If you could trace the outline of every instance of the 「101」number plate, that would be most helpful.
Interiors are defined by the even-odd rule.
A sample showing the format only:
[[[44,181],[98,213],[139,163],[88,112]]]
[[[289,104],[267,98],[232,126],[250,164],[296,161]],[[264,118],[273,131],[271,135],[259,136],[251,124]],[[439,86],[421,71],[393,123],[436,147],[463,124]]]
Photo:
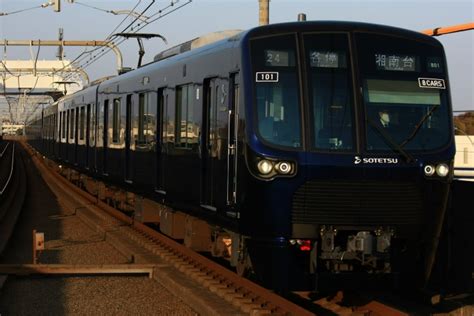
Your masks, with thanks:
[[[279,80],[279,73],[277,72],[257,72],[256,75],[256,82],[278,82]]]

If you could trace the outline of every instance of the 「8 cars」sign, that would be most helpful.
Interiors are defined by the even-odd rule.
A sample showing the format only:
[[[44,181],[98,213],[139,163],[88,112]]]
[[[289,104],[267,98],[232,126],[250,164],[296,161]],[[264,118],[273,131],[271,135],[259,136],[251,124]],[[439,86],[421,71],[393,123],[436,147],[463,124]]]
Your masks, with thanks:
[[[431,78],[418,78],[419,87],[422,88],[427,88],[442,89],[446,89],[445,82],[443,79]]]

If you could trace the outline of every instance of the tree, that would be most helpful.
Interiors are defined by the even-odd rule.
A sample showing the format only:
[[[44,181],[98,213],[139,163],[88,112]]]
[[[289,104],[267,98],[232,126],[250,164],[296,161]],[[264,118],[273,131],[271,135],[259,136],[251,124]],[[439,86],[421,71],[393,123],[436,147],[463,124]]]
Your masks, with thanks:
[[[460,115],[454,117],[454,124],[456,128],[456,134],[459,135],[474,135],[474,111],[472,112],[467,112]]]

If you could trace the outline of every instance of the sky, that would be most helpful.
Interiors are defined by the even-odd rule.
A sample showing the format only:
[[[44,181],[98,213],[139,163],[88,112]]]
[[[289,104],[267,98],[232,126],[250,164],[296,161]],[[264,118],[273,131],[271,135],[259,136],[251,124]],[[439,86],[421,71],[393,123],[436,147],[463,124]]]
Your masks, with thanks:
[[[305,13],[308,20],[336,20],[368,22],[395,26],[417,31],[474,22],[474,0],[399,0],[353,1],[345,0],[270,0],[270,23],[296,21],[298,13]],[[0,0],[0,11],[9,15],[0,15],[0,38],[10,40],[55,40],[58,36],[58,28],[64,28],[64,40],[103,40],[113,32],[120,32],[132,22],[132,18],[122,15],[115,15],[99,10],[130,10],[138,4],[134,11],[141,12],[154,0],[104,0],[100,1],[84,0],[62,0],[62,12],[58,13],[54,12],[52,7],[40,8],[18,13],[14,11],[40,6],[47,0]],[[201,35],[216,31],[232,29],[248,29],[258,25],[258,0],[192,0],[192,2],[146,26],[141,32],[162,34],[167,40],[168,46],[160,39],[146,40],[144,63],[150,62],[158,52]],[[454,110],[474,110],[474,30],[437,37],[446,49]],[[113,53],[109,53],[92,63],[88,54],[80,61],[92,80],[108,75],[115,75],[116,63]],[[138,46],[135,39],[129,39],[120,45],[124,58],[124,66],[136,67],[138,56]],[[30,47],[12,47],[8,46],[4,55],[4,47],[0,48],[0,59],[31,59]],[[144,15],[150,16],[162,9],[163,14],[169,11],[169,6],[172,0],[156,0]],[[57,48],[41,48],[39,59],[55,59]],[[65,47],[66,59],[75,59],[80,53],[84,52],[84,48]],[[174,0],[173,9],[185,4],[188,0]],[[114,30],[124,20],[123,24]],[[34,54],[37,48],[33,47]]]

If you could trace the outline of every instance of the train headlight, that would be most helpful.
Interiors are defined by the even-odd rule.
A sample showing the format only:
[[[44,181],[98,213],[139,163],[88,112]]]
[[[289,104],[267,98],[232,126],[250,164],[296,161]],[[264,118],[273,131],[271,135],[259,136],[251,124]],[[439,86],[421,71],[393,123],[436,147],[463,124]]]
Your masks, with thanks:
[[[424,168],[424,172],[426,176],[433,176],[435,172],[435,167],[431,165],[426,165]]]
[[[279,162],[275,167],[277,171],[281,174],[290,174],[292,171],[292,167],[290,163],[286,162]]]
[[[443,164],[438,164],[436,167],[436,172],[438,176],[442,177],[446,177],[449,173],[449,168],[446,164],[442,163]]]
[[[262,175],[267,175],[271,173],[273,169],[273,163],[265,159],[263,159],[258,162],[257,167],[259,171]]]

